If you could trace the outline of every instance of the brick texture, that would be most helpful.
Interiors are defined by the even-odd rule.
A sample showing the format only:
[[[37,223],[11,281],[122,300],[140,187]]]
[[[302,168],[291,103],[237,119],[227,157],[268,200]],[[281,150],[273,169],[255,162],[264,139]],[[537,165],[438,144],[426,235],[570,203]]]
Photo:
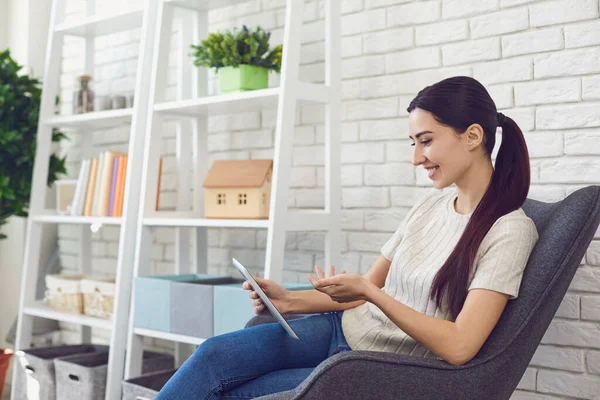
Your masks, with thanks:
[[[342,148],[342,249],[345,270],[365,273],[376,259],[381,247],[416,201],[433,188],[427,176],[412,166],[414,148],[410,146],[406,108],[419,90],[446,77],[459,75],[472,76],[484,84],[501,111],[515,120],[524,132],[531,160],[532,184],[528,197],[549,202],[559,201],[580,187],[600,184],[600,27],[599,0],[342,0]],[[597,399],[600,393],[600,234],[599,230],[552,322],[511,400]],[[303,104],[296,115],[288,207],[323,207],[325,172],[324,107]],[[218,159],[273,157],[276,108],[208,118],[209,161]],[[93,86],[97,95],[126,94],[134,90],[140,34],[139,29],[97,38]],[[209,273],[235,274],[228,264],[231,256],[241,257],[261,277],[266,245],[266,230],[210,228],[209,233]],[[237,6],[209,12],[210,30],[245,24],[271,30],[274,45],[283,39],[285,0],[248,0]],[[308,0],[304,9],[300,76],[307,81],[324,82],[324,1]],[[306,273],[323,260],[324,236],[310,232],[287,233],[284,280],[306,282]],[[77,76],[83,72],[82,42],[69,37],[65,39],[60,83],[61,113],[69,114]],[[166,122],[161,128],[164,163],[161,209],[170,211],[176,206],[177,190],[175,124]],[[119,227],[106,226],[92,236],[93,273],[104,275],[114,274],[117,261]],[[174,228],[154,228],[151,273],[174,273]],[[78,270],[78,227],[61,225],[59,229],[61,261],[66,271]],[[94,153],[108,149],[127,149],[128,129],[124,128],[93,132]],[[81,158],[79,133],[67,132],[72,140],[66,143],[68,176],[75,179]],[[166,100],[173,100],[176,92],[177,39],[170,54]],[[67,1],[67,22],[79,21],[84,12],[79,1]],[[65,323],[63,336],[67,341],[79,339],[73,326]],[[114,2],[97,0],[98,6],[110,10]],[[157,348],[171,348],[168,342],[150,341]],[[208,84],[211,95],[217,92],[215,78]],[[100,332],[93,332],[100,341],[108,338]],[[276,85],[279,78],[274,75],[270,85]]]

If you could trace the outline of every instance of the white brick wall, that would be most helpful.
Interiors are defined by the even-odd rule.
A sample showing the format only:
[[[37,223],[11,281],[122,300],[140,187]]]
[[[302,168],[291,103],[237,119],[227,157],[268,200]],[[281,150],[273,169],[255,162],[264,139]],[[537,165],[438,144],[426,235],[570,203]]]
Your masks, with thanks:
[[[411,166],[413,149],[408,138],[406,107],[420,88],[453,75],[470,75],[485,84],[500,110],[517,121],[525,133],[532,163],[532,186],[528,197],[549,202],[558,201],[582,186],[600,183],[600,25],[598,0],[342,0],[342,96],[343,100],[342,159],[342,218],[344,267],[347,271],[366,273],[382,245],[419,197],[432,190],[429,179]],[[598,331],[600,320],[600,229],[538,350],[512,399],[598,398],[600,391],[600,346]],[[305,106],[297,111],[289,205],[296,207],[323,206],[324,196],[324,107]],[[208,140],[211,159],[260,157],[272,155],[276,110],[209,118]],[[136,30],[98,39],[93,87],[99,95],[133,91],[140,32]],[[209,272],[234,273],[226,268],[231,254],[243,258],[257,274],[264,259],[266,235],[265,230],[209,229]],[[283,37],[284,0],[251,0],[238,6],[210,13],[211,30],[258,23],[273,31],[274,44]],[[324,81],[323,1],[309,0],[305,8],[301,78],[315,82]],[[323,235],[301,232],[286,235],[285,281],[306,281],[305,275],[316,263],[323,264]],[[76,76],[82,72],[82,47],[79,41],[66,40],[61,81],[62,112],[68,113]],[[114,272],[119,231],[114,227],[105,227],[93,237],[94,270],[104,275]],[[166,123],[163,129],[164,176],[161,197],[163,210],[175,205],[175,127]],[[172,273],[175,253],[173,228],[154,229],[153,273]],[[59,227],[63,266],[71,271],[77,269],[78,231],[71,226]],[[94,133],[95,149],[126,148],[127,128]],[[79,160],[79,135],[72,135],[68,163],[70,177],[76,176]],[[175,48],[170,56],[169,97],[175,93]],[[82,12],[79,1],[69,1],[68,18],[75,20]],[[65,340],[73,339],[73,326],[65,326]],[[97,2],[114,6],[117,0]],[[169,346],[158,340],[156,346]]]

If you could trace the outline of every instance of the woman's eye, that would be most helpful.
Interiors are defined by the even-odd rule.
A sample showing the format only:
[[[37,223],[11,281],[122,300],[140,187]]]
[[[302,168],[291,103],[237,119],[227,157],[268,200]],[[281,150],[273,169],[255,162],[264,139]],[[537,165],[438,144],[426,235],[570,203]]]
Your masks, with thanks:
[[[430,140],[425,140],[421,142],[421,144],[426,145],[427,145],[432,141]],[[411,146],[415,146],[415,145],[414,141],[411,145]]]

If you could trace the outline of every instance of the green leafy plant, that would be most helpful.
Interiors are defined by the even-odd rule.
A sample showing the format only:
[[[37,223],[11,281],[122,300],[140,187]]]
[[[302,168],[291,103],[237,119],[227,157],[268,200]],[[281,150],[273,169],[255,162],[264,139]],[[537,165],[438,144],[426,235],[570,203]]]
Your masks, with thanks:
[[[259,25],[254,32],[250,30],[244,25],[242,29],[234,28],[230,31],[209,33],[206,39],[201,41],[200,45],[190,45],[194,51],[192,55],[195,59],[193,65],[219,69],[228,66],[236,67],[242,64],[246,64],[265,67],[273,70],[279,73],[281,69],[282,55],[282,45],[279,45],[269,51],[269,40],[271,33],[264,31]]]
[[[10,216],[27,216],[30,197],[34,159],[35,155],[38,118],[40,109],[41,89],[40,81],[25,75],[19,76],[17,72],[23,68],[11,58],[9,50],[0,52],[0,228],[5,224]],[[53,154],[49,161],[48,186],[58,179],[58,174],[65,173],[65,158],[60,158]],[[66,137],[61,132],[54,130],[52,136],[52,141],[57,142]],[[7,238],[0,233],[0,239]]]

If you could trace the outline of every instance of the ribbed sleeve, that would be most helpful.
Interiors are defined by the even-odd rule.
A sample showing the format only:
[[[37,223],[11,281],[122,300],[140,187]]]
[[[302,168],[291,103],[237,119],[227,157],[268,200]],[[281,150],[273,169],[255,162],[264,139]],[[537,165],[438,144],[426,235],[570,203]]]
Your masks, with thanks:
[[[476,266],[476,270],[468,290],[478,288],[492,290],[510,295],[510,299],[517,298],[524,270],[527,264],[530,255],[539,237],[534,224],[530,219],[515,217],[501,217],[492,228],[482,243],[482,255]]]

